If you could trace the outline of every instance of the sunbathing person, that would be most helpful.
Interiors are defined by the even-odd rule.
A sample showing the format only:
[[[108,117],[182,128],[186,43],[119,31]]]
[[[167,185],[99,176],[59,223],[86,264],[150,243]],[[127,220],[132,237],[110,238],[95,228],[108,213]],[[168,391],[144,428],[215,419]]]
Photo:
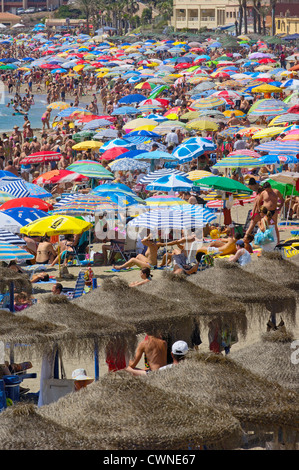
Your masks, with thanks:
[[[210,246],[200,248],[197,252],[205,253],[225,255],[232,255],[236,253],[236,241],[241,237],[237,235],[239,234],[233,235],[231,228],[228,232],[228,238],[221,240],[215,240],[208,245]]]
[[[160,336],[147,335],[143,341],[141,341],[137,347],[134,359],[129,362],[129,366],[125,370],[134,375],[146,375],[148,371],[158,370],[161,367],[167,365],[167,343]],[[139,369],[136,367],[141,359],[143,354],[145,355],[149,368]]]
[[[150,268],[146,267],[147,268],[142,268],[140,274],[141,280],[130,283],[129,287],[133,287],[145,284],[153,279],[151,273]]]

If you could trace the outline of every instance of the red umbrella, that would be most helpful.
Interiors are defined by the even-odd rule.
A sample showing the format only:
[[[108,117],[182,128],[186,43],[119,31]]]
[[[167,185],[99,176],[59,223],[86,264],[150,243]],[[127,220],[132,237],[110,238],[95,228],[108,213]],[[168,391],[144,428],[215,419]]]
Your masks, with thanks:
[[[42,152],[38,152],[31,154],[23,159],[20,163],[25,165],[30,164],[45,163],[43,162],[59,161],[61,156],[62,155],[58,152],[50,151],[40,151]]]
[[[288,108],[288,113],[299,113],[299,104],[297,104],[293,106],[289,109]],[[299,120],[299,115],[298,118]]]
[[[53,206],[45,201],[38,198],[29,197],[25,197],[23,198],[18,198],[7,201],[0,207],[0,210],[4,211],[5,210],[15,208],[25,207],[37,209],[41,210],[46,212],[53,209]]]
[[[76,181],[77,182],[88,181],[89,178],[78,173],[73,171],[65,170],[52,170],[50,171],[45,173],[39,176],[31,182],[34,184],[56,184]]]
[[[100,160],[105,160],[109,161],[113,160],[118,156],[129,151],[129,149],[124,147],[115,147],[105,151],[100,158]]]
[[[257,61],[261,64],[274,63],[276,62],[276,60],[269,58],[264,58],[262,59]]]

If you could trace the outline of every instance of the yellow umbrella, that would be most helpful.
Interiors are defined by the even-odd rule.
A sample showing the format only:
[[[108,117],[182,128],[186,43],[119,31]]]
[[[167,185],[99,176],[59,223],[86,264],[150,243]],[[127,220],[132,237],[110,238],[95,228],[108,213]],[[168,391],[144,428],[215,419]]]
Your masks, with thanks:
[[[275,117],[269,122],[268,126],[270,127],[271,126],[279,125],[277,126],[282,126],[288,124],[287,120],[286,122],[282,122],[276,123],[276,120],[282,115],[279,115]]]
[[[134,127],[134,131],[139,131],[143,130],[148,131],[153,131],[157,125],[155,124],[153,125],[145,125],[135,128]]]
[[[58,102],[53,102],[48,105],[47,107],[48,109],[57,110],[61,110],[68,109],[70,106],[71,105],[64,102],[62,102],[56,101]]]
[[[234,113],[236,117],[237,116],[243,116],[245,115],[242,111],[238,110],[227,110],[222,113],[227,117],[231,117],[232,113]]]
[[[123,126],[123,129],[128,130],[139,128],[145,126],[158,126],[159,123],[156,121],[151,119],[143,118],[137,118],[135,119],[130,121]]]
[[[79,234],[83,232],[92,228],[92,224],[81,219],[75,217],[58,215],[53,215],[34,220],[20,229],[20,233],[30,236],[51,236],[67,234]]]
[[[199,115],[200,113],[196,111],[190,111],[186,113],[181,116],[181,119],[187,120],[191,120],[199,118]]]
[[[282,90],[280,87],[273,86],[269,84],[263,84],[265,85],[261,85],[254,88],[252,88],[251,92],[254,93],[271,93],[276,92],[274,93],[280,92],[281,94]]]
[[[74,72],[75,71],[78,72],[82,70],[85,66],[87,64],[79,64],[73,67]]]
[[[210,172],[202,170],[194,170],[188,173],[188,179],[192,180],[190,181],[195,181],[200,179],[204,177],[206,177],[215,176]]]
[[[72,148],[72,149],[77,150],[83,150],[96,149],[100,148],[103,144],[103,142],[98,141],[94,141],[90,140],[92,141],[84,141],[74,145]]]
[[[200,130],[216,131],[217,130],[219,126],[214,122],[209,120],[204,119],[200,120],[191,121],[185,126],[188,128]]]
[[[269,127],[255,133],[252,137],[252,139],[256,139],[269,138],[279,134],[284,131],[285,128],[276,126],[278,127],[272,126],[274,127]]]

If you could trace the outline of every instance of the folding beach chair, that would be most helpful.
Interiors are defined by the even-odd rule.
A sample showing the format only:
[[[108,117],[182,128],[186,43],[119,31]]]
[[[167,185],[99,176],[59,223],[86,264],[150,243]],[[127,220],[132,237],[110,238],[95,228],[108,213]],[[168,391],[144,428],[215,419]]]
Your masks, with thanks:
[[[111,244],[112,248],[110,251],[109,259],[108,260],[108,264],[112,264],[114,259],[115,254],[120,254],[125,262],[129,260],[131,257],[136,256],[136,240],[132,240],[131,238],[126,238],[126,240],[124,241],[115,240],[111,240]]]
[[[84,275],[84,271],[80,271],[78,275],[76,283],[75,288],[64,288],[63,287],[62,294],[67,296],[70,299],[74,299],[82,296],[84,291],[85,282]]]

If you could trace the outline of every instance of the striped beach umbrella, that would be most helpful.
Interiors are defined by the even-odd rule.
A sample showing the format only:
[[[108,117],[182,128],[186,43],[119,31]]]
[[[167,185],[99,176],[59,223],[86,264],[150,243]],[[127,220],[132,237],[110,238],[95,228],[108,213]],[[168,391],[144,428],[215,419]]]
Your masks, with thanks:
[[[209,223],[211,223],[217,219],[217,217],[214,212],[207,208],[200,205],[189,204],[185,204],[187,205],[174,206],[170,209],[175,210],[180,210],[191,215],[193,217],[199,218],[203,223],[205,225]]]
[[[216,97],[208,96],[210,97],[202,98],[193,102],[191,106],[193,110],[194,109],[214,108],[218,108],[220,106],[226,105],[226,101],[223,99]]]
[[[253,150],[241,149],[242,150],[237,150],[233,151],[228,154],[227,158],[232,157],[248,157],[257,158],[261,158],[261,155]]]
[[[20,163],[24,165],[34,164],[51,162],[54,161],[59,161],[61,157],[61,156],[60,152],[48,151],[40,151],[42,152],[37,152],[29,155],[21,160]]]
[[[10,182],[6,182],[4,185],[2,180],[0,180],[0,188],[2,192],[5,192],[11,195],[15,198],[26,197],[28,197],[30,194],[29,190],[26,188],[25,181],[20,178],[16,178],[15,180]]]
[[[40,184],[56,184],[70,182],[77,182],[88,181],[88,177],[80,174],[76,172],[67,170],[54,170],[47,172],[39,176],[35,179],[33,180],[33,184],[39,185]]]
[[[18,261],[29,260],[34,258],[34,255],[33,255],[17,246],[9,243],[2,243],[4,242],[0,243],[0,260],[3,261],[11,261],[13,260]]]
[[[295,122],[299,120],[299,115],[295,113],[285,113],[279,115],[274,118],[269,122],[269,126],[283,125],[284,124],[291,123]]]
[[[13,199],[14,195],[13,197],[11,194],[1,191],[0,192],[0,204],[2,204],[7,201],[11,199]]]
[[[299,154],[299,141],[281,141],[275,140],[277,141],[272,141],[263,143],[254,148],[260,152],[264,151],[269,153],[272,154],[278,154],[295,155]]]
[[[178,210],[151,210],[149,211],[137,216],[128,223],[128,226],[140,227],[149,229],[154,230],[163,230],[177,229],[179,230],[195,228],[200,228],[204,226],[203,221],[198,218],[191,216],[191,214]]]
[[[26,245],[26,242],[21,238],[17,235],[10,232],[6,230],[1,229],[0,232],[0,243],[10,244],[19,246]]]
[[[66,168],[68,171],[72,171],[91,178],[107,180],[113,180],[114,176],[111,172],[104,168],[100,163],[90,160],[81,160],[75,162]]]
[[[109,165],[111,169],[113,172],[122,171],[134,171],[136,170],[145,171],[149,169],[149,163],[140,161],[136,161],[134,158],[125,158],[125,157],[113,162]]]
[[[261,99],[263,100],[259,100],[255,103],[251,107],[248,112],[248,115],[255,116],[276,116],[280,114],[286,113],[289,108],[287,104],[282,101],[274,99]]]
[[[177,175],[188,176],[187,173],[182,172],[179,170],[162,168],[164,169],[153,171],[155,172],[151,172],[144,176],[140,179],[139,184],[146,185],[151,183],[159,178],[163,176],[172,174]]]
[[[153,196],[146,199],[145,200],[146,205],[152,207],[161,207],[159,208],[165,207],[169,207],[177,205],[188,204],[187,202],[177,197],[173,197],[169,195],[156,195],[158,196]]]
[[[233,157],[228,157],[224,158],[216,163],[213,167],[214,168],[256,168],[261,166],[261,164],[259,163],[257,158],[250,157],[244,156],[231,156]]]
[[[172,153],[172,155],[178,159],[180,163],[183,163],[191,161],[201,155],[205,152],[204,147],[198,144],[187,144],[183,143],[178,146],[175,149]]]
[[[63,200],[63,204],[58,205],[51,213],[53,215],[57,214],[72,215],[91,215],[95,213],[98,209],[102,209],[108,211],[117,209],[117,205],[111,201],[104,197],[97,195],[93,195],[90,194],[86,195],[74,195],[72,199],[67,202]]]
[[[30,193],[30,197],[33,197],[43,199],[51,198],[52,196],[52,194],[50,193],[40,186],[39,186],[36,184],[25,182],[25,185],[27,189],[28,189]],[[1,200],[1,195],[0,197],[0,202]]]

